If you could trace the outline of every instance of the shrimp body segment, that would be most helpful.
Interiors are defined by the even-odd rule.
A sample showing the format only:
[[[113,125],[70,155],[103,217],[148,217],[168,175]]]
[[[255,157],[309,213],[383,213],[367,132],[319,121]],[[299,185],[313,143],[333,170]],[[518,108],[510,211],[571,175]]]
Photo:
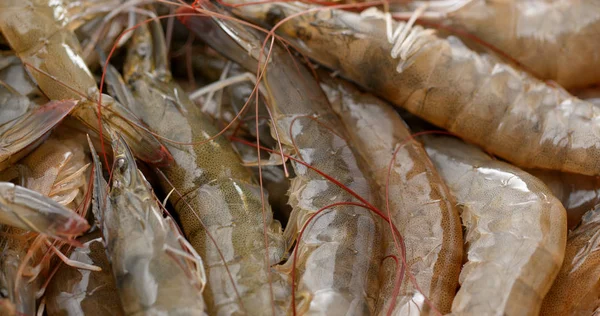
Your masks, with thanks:
[[[110,259],[117,287],[125,313],[129,315],[141,314],[204,315],[205,306],[201,291],[204,285],[204,268],[200,262],[194,261],[192,255],[182,255],[191,248],[179,233],[172,220],[164,218],[158,202],[153,195],[149,185],[137,167],[132,154],[122,138],[117,135],[113,144],[113,150],[115,157],[115,168],[112,174],[112,186],[106,202],[100,163],[94,149],[90,147],[92,152],[96,169],[94,184],[95,216],[101,225],[107,253]]]
[[[260,190],[251,172],[246,168],[228,140],[223,135],[212,139],[219,131],[208,116],[201,112],[171,76],[168,66],[164,38],[158,22],[138,28],[132,39],[125,66],[124,77],[136,102],[128,105],[152,130],[169,140],[180,143],[166,142],[166,146],[173,155],[174,164],[161,170],[167,178],[160,182],[164,190],[168,192],[175,189],[170,199],[180,219],[185,236],[204,260],[208,281],[204,294],[209,314],[236,314],[257,310],[270,314],[274,306],[276,315],[285,313],[289,292],[289,285],[286,280],[271,271],[271,266],[281,261],[285,251],[280,222],[273,219],[271,209],[266,202],[263,209]]]
[[[544,182],[552,192],[554,196],[561,201],[567,213],[568,228],[572,229],[580,222],[583,215],[589,211],[594,209],[596,205],[600,203],[600,178],[570,173],[565,173],[551,170],[529,169],[527,172],[535,176]]]
[[[592,0],[577,1],[565,0],[492,1],[478,0],[453,1],[458,9],[443,13],[442,19],[457,27],[461,27],[503,51],[532,71],[542,79],[554,81],[567,89],[589,86],[600,82],[600,72],[590,70],[600,68],[600,56],[596,53],[598,49],[596,45],[600,39],[600,2]]]
[[[541,315],[593,315],[600,307],[600,220],[600,207],[598,206],[584,215],[579,226],[569,232],[567,242],[565,257],[562,267],[552,287],[544,299]]]
[[[553,88],[512,67],[481,56],[469,49],[455,37],[441,38],[436,35],[436,31],[405,23],[392,22],[390,16],[374,9],[358,14],[339,10],[327,9],[301,14],[284,23],[278,28],[278,32],[292,40],[301,52],[373,92],[438,126],[444,128],[491,153],[522,167],[548,169],[600,176],[600,109],[592,105]],[[296,3],[275,3],[238,7],[235,12],[249,19],[271,24],[291,15],[304,11],[307,7]]]
[[[566,233],[566,218],[563,206],[540,180],[509,164],[494,160],[476,147],[450,137],[423,136],[425,147],[433,162],[462,207],[461,216],[465,231],[467,262],[462,269],[459,281],[461,285],[452,305],[452,312],[457,315],[538,315],[544,298],[559,271],[565,253]]]
[[[378,290],[377,274],[381,260],[379,223],[369,211],[361,207],[338,205],[330,207],[333,203],[358,202],[348,192],[303,164],[294,162],[296,176],[291,182],[289,203],[293,209],[284,234],[289,248],[296,242],[293,258],[278,269],[289,274],[295,262],[296,276],[296,312],[318,315],[346,315],[352,311],[359,314],[369,314],[374,313]],[[285,148],[293,153],[294,157],[331,176],[343,185],[370,201],[370,188],[348,144],[341,123],[332,110],[325,95],[307,69],[296,61],[278,46],[274,46],[261,83],[273,120],[271,133],[275,139],[277,134]],[[203,17],[194,16],[181,19],[183,23],[213,48],[244,67],[247,71],[256,72],[258,67],[262,37],[239,24]],[[302,239],[297,238],[304,228]],[[326,211],[316,214],[321,208]]]
[[[404,240],[406,247],[408,269],[414,276],[423,293],[419,293],[410,282],[409,278],[405,277],[393,314],[409,315],[412,310],[420,310],[421,316],[432,313],[428,306],[424,301],[423,296],[427,297],[442,314],[449,313],[458,283],[463,254],[462,229],[456,202],[430,160],[422,145],[415,140],[410,140],[411,133],[407,126],[394,109],[383,101],[368,93],[362,93],[350,83],[329,77],[326,73],[321,75],[321,85],[328,96],[333,108],[343,122],[350,137],[351,142],[367,163],[369,173],[380,193],[378,205],[381,210],[386,210],[385,198],[389,164],[396,146],[401,146],[392,165],[389,181],[389,197],[391,217]],[[395,269],[386,269],[386,266],[394,267],[394,261],[389,259],[380,272],[383,289],[380,293],[379,313],[383,314],[388,312],[395,281]],[[395,255],[398,259],[401,254],[396,251],[393,236],[389,232],[384,235],[385,255]]]

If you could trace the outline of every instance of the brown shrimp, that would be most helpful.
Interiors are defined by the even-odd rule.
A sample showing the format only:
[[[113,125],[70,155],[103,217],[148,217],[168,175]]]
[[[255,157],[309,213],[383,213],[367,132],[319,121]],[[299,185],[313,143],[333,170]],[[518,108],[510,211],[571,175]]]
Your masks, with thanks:
[[[456,202],[430,160],[422,145],[411,137],[411,133],[406,124],[390,105],[368,93],[361,93],[357,88],[342,80],[331,78],[326,72],[320,72],[321,85],[328,96],[334,110],[342,120],[350,137],[351,142],[367,163],[368,171],[379,190],[379,208],[385,210],[388,196],[391,218],[404,238],[408,265],[407,269],[413,275],[422,292],[418,292],[407,277],[403,283],[393,314],[407,315],[417,310],[422,316],[433,313],[423,299],[428,298],[438,311],[444,314],[449,313],[458,283],[458,278],[462,264],[463,245],[462,240],[462,229]],[[380,314],[388,312],[396,279],[393,259],[388,261],[380,271],[382,287],[378,307]],[[402,255],[397,252],[392,233],[384,234],[385,256],[394,255],[398,258]],[[394,159],[387,184],[389,163]],[[397,146],[401,146],[395,157],[392,156]]]
[[[280,47],[275,45],[269,53],[269,61],[261,81],[264,88],[263,92],[273,118],[271,135],[280,139],[286,149],[292,152],[296,176],[291,183],[289,204],[294,208],[284,233],[289,247],[296,243],[292,257],[279,269],[285,273],[298,275],[293,309],[300,313],[323,315],[374,314],[378,292],[377,275],[381,259],[380,242],[381,235],[379,223],[371,212],[355,204],[357,198],[344,189],[349,189],[362,198],[363,204],[370,199],[371,189],[359,167],[359,162],[351,151],[341,124],[330,106],[326,97],[308,70],[298,63]],[[188,15],[181,17],[182,22],[208,44],[249,71],[256,72],[262,64],[259,60],[262,37],[243,26],[229,21],[189,15],[194,10],[188,7],[177,11]],[[320,174],[316,170],[333,177],[337,184]],[[214,9],[209,3],[203,4]]]
[[[600,250],[599,246],[600,240],[600,205],[585,214],[579,226],[568,234],[565,257],[562,267],[550,290],[543,300],[541,315],[575,315],[579,316],[596,315],[596,311],[600,308]]]
[[[234,11],[250,19],[273,25],[287,17],[292,18],[277,27],[277,31],[291,39],[299,50],[311,58],[337,71],[345,77],[438,126],[442,127],[498,156],[522,167],[549,169],[592,175],[600,175],[600,109],[541,82],[505,64],[493,62],[469,49],[455,37],[439,38],[434,30],[413,26],[416,15],[406,23],[391,22],[391,16],[372,8],[360,14],[338,10],[318,8],[300,15],[307,7],[297,3],[270,3],[237,7]]]
[[[494,159],[476,147],[449,136],[421,136],[427,152],[462,208],[461,216],[465,231],[467,262],[462,269],[459,281],[461,286],[452,304],[452,313],[458,315],[538,315],[544,298],[560,269],[565,253],[566,231],[566,218],[563,206],[540,180],[509,164]]]

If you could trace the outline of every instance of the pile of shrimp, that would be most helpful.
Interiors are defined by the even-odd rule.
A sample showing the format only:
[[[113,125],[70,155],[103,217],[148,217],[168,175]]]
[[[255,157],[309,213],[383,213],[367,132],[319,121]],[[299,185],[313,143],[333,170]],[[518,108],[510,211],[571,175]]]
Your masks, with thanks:
[[[589,315],[600,315],[600,71],[600,54],[600,2],[593,0],[411,0],[395,1],[99,0],[2,0],[0,12],[0,315]]]

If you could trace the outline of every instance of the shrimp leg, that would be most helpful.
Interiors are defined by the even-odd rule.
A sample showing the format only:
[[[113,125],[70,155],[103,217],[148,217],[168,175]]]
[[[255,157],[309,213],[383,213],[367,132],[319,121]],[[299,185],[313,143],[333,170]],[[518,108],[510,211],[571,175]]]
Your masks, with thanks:
[[[74,249],[69,256],[70,260],[91,264],[102,268],[102,272],[94,272],[82,269],[77,269],[64,265],[60,267],[48,285],[45,296],[47,313],[51,315],[57,314],[76,315],[84,315],[89,314],[111,316],[123,316],[124,312],[119,298],[110,263],[107,257],[100,231],[97,230],[80,238],[79,241],[83,243],[83,247]]]

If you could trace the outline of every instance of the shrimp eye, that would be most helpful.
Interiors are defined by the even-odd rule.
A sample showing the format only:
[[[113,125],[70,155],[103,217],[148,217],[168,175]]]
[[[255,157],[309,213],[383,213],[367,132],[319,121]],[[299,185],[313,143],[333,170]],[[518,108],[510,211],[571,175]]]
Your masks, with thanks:
[[[8,298],[9,296],[8,290],[5,288],[1,288],[0,291],[0,297],[3,298]]]
[[[125,159],[125,158],[121,158],[123,157],[117,159],[116,164],[117,168],[122,172],[127,168],[127,163]]]
[[[137,54],[141,56],[145,57],[149,55],[150,48],[148,44],[142,44],[137,47]]]
[[[268,25],[275,25],[285,17],[283,11],[278,7],[273,7],[268,10],[268,11],[265,19]]]
[[[300,39],[304,41],[308,41],[310,40],[312,36],[311,34],[306,28],[299,26],[296,30],[296,36]]]

